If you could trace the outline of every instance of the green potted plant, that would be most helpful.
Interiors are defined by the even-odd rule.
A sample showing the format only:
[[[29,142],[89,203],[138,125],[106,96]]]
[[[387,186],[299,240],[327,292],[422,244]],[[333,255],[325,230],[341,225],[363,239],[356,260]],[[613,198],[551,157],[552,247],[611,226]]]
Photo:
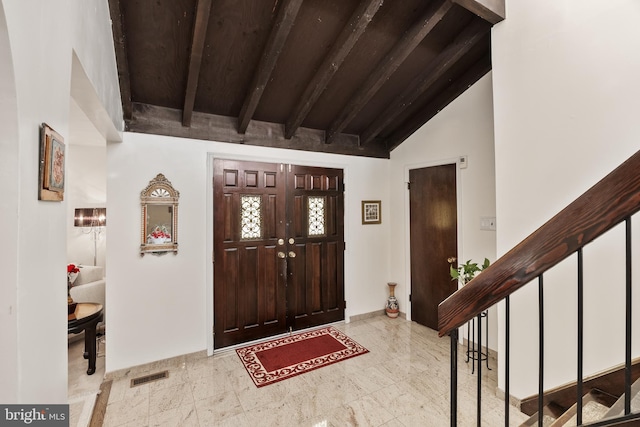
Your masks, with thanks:
[[[453,267],[454,258],[449,259],[450,267],[450,274],[453,280],[457,280],[464,286],[475,277],[475,275],[485,269],[490,265],[490,261],[486,258],[481,266],[469,260],[465,263],[460,265],[456,268]]]

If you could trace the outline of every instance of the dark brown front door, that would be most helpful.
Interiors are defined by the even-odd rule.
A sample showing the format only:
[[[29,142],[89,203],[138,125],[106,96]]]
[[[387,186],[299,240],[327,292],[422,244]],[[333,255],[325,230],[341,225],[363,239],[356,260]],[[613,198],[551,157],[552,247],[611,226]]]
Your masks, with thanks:
[[[287,297],[289,314],[288,319],[293,330],[332,322],[344,319],[344,307],[343,258],[344,248],[343,215],[343,171],[336,169],[296,166],[292,166],[287,179],[287,199],[288,239],[293,239],[288,248],[290,255],[287,260],[288,276],[288,288]]]
[[[448,258],[457,255],[457,214],[456,191],[456,164],[451,164],[410,170],[410,216],[411,314],[412,320],[436,330],[438,325],[437,305],[457,289],[456,283],[450,279]]]
[[[343,260],[344,239],[343,230],[343,187],[341,170],[255,162],[246,162],[216,159],[214,166],[214,347],[219,348],[273,335],[293,329],[318,325],[344,319]]]

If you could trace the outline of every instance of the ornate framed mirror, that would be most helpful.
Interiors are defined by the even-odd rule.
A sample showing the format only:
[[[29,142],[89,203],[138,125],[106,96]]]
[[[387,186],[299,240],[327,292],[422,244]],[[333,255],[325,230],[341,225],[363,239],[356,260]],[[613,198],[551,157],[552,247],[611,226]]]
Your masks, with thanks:
[[[140,248],[142,257],[145,253],[161,254],[168,252],[178,253],[178,205],[179,193],[160,172],[141,193],[141,244]]]

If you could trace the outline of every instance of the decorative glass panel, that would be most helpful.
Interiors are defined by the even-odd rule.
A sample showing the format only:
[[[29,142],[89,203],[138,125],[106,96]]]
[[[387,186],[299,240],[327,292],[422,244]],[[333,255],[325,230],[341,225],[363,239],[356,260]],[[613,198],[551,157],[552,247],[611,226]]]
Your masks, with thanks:
[[[163,198],[170,197],[170,193],[165,189],[163,188],[159,188],[153,190],[150,195],[152,197],[159,197]]]
[[[308,236],[321,236],[325,235],[325,211],[326,197],[308,197]]]
[[[261,196],[241,196],[241,240],[256,239],[261,239]]]

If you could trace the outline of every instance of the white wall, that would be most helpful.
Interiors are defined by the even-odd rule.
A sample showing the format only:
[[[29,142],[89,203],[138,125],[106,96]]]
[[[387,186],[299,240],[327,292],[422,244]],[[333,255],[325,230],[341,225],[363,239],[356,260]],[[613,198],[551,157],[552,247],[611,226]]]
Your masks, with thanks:
[[[108,372],[179,355],[212,348],[213,303],[211,254],[213,236],[212,223],[210,153],[221,157],[335,167],[344,169],[346,186],[345,197],[345,294],[347,302],[346,317],[383,309],[386,298],[386,285],[389,275],[388,243],[390,222],[388,173],[389,160],[305,152],[140,134],[126,133],[122,143],[109,144],[107,148],[108,165],[107,198],[108,224],[110,238],[107,253],[109,272],[106,304],[110,311],[107,362]],[[140,193],[158,173],[163,173],[179,193],[179,253],[140,257]],[[383,224],[376,226],[361,226],[360,202],[364,199],[381,199],[383,208]]]
[[[640,13],[640,4],[633,0],[616,0],[605,2],[590,0],[543,0],[535,2],[507,1],[507,19],[493,28],[493,62],[498,230],[497,235],[497,253],[502,255],[640,148],[640,81],[640,28],[637,24]],[[589,373],[620,363],[623,346],[621,317],[623,268],[622,233],[617,229],[614,235],[585,249],[586,282],[593,287],[586,295],[589,337],[585,341],[585,372]],[[545,276],[546,326],[545,388],[575,380],[575,256],[567,264],[559,266]],[[534,286],[519,292],[512,302],[512,315],[511,393],[521,398],[537,392],[537,343],[530,340],[537,335],[536,290]],[[503,387],[503,372],[500,372],[500,386]],[[635,350],[639,349],[640,340],[636,339]]]
[[[17,265],[19,239],[18,235],[19,217],[18,203],[20,198],[19,171],[19,156],[17,108],[17,101],[13,67],[7,24],[3,5],[0,1],[0,127],[3,131],[3,136],[0,140],[0,178],[4,184],[2,204],[0,202],[0,216],[3,226],[3,242],[0,259],[0,269],[2,276],[0,283],[0,338],[3,343],[0,347],[0,375],[3,385],[0,389],[0,402],[16,402],[18,398],[18,336],[16,311],[18,274]]]
[[[469,259],[482,262],[486,256],[493,262],[496,253],[495,232],[480,230],[480,217],[495,217],[495,197],[492,94],[492,78],[490,72],[444,109],[391,153],[391,203],[393,207],[391,214],[391,237],[390,244],[391,278],[398,283],[396,294],[399,298],[401,311],[409,311],[410,274],[409,225],[409,197],[406,184],[408,180],[408,170],[438,164],[455,162],[458,156],[466,155],[468,159],[468,168],[459,170],[458,221],[458,259],[463,262]],[[489,347],[497,349],[496,316],[492,311],[490,318]]]
[[[105,0],[14,1],[2,0],[5,17],[0,19],[0,47],[8,34],[12,57],[6,58],[6,48],[0,48],[3,64],[0,68],[4,84],[15,85],[15,92],[3,90],[2,95],[8,94],[8,105],[2,104],[2,118],[10,121],[6,136],[10,142],[3,146],[2,169],[14,173],[9,179],[7,237],[16,244],[3,244],[3,261],[7,259],[10,265],[3,265],[3,288],[8,289],[8,305],[3,300],[2,319],[10,327],[6,341],[3,333],[3,347],[15,348],[16,354],[2,355],[2,372],[9,372],[7,383],[3,376],[2,399],[4,403],[65,403],[67,396],[67,377],[66,288],[65,267],[66,263],[67,211],[66,202],[42,202],[37,200],[39,125],[45,121],[64,137],[68,135],[72,52],[75,45],[92,46],[78,57],[81,63],[93,63],[86,58],[114,57],[108,25],[109,19]],[[94,68],[89,78],[100,83],[98,93],[115,94],[118,87],[116,66],[99,70]],[[74,31],[76,27],[72,17],[81,10],[97,10],[83,25],[98,27],[90,41]],[[117,105],[118,99],[109,99],[106,105]],[[94,79],[97,73],[105,78]],[[13,105],[17,104],[17,117]],[[7,30],[3,31],[5,18]]]

